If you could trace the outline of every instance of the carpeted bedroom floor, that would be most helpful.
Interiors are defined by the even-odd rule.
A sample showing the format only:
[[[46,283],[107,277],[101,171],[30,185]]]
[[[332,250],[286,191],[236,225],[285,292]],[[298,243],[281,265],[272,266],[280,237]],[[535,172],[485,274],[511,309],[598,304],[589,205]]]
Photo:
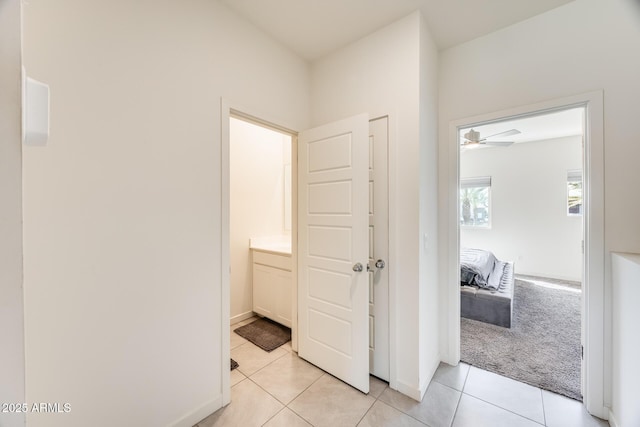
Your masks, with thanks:
[[[581,317],[581,296],[580,283],[537,278],[528,276],[516,276],[512,325],[510,329],[472,320],[461,318],[461,358],[463,362],[490,371],[581,401],[581,344],[580,339]]]

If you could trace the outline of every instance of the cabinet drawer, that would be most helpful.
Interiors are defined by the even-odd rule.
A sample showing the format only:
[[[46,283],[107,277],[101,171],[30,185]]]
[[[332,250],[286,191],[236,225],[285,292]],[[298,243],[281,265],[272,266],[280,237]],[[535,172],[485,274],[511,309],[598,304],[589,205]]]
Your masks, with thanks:
[[[258,264],[269,266],[283,270],[292,271],[292,259],[290,255],[279,255],[254,249],[253,252],[253,263]]]

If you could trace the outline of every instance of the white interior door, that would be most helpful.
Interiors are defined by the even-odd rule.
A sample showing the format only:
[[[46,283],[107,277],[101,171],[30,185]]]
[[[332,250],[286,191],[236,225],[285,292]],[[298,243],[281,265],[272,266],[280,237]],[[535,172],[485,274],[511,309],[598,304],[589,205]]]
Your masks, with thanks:
[[[369,292],[367,266],[369,251],[369,229],[368,147],[369,124],[367,115],[360,115],[303,132],[299,136],[298,232],[299,236],[298,258],[299,316],[298,343],[300,356],[363,392],[369,392]]]
[[[389,382],[389,369],[390,365],[389,352],[389,270],[387,265],[389,249],[388,238],[389,223],[388,218],[388,117],[383,117],[371,121],[369,128],[369,237],[370,244],[369,251],[369,304],[370,326],[369,339],[370,373]]]

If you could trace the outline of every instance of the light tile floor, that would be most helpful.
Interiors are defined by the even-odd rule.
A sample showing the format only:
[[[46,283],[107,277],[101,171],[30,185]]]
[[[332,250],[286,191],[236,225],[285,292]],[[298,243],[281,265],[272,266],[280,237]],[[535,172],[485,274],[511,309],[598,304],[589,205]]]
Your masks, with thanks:
[[[581,403],[462,363],[455,367],[444,364],[440,365],[422,401],[418,402],[390,389],[387,383],[374,377],[370,377],[370,393],[365,395],[298,357],[288,343],[269,354],[234,333],[234,329],[253,320],[249,320],[233,325],[231,335],[231,357],[239,363],[239,368],[231,372],[231,403],[198,423],[195,427],[230,426],[307,427],[400,426],[461,427],[481,427],[485,426],[526,427],[544,426],[553,427],[595,427],[608,426],[608,422],[589,416]]]

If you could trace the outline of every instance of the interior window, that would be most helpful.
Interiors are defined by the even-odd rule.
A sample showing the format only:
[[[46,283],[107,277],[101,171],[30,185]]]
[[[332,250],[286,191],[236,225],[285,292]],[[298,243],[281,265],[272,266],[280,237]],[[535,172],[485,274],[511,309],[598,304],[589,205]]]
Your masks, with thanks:
[[[490,227],[490,203],[491,177],[475,177],[473,178],[462,178],[460,192],[460,222],[461,226],[478,227],[482,227],[486,228]]]
[[[567,215],[582,215],[583,184],[582,179],[582,171],[580,170],[567,171]]]

